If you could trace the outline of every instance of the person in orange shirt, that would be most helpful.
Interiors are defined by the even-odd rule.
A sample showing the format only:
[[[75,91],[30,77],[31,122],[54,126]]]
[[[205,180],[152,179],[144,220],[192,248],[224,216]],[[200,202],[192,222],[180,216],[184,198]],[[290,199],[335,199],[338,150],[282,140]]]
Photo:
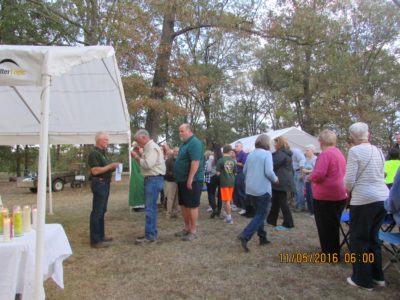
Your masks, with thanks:
[[[220,187],[221,199],[224,204],[226,217],[226,222],[229,224],[233,224],[231,213],[231,203],[233,199],[233,193],[235,181],[235,176],[236,164],[235,160],[231,156],[232,147],[229,145],[225,145],[223,148],[223,157],[219,159],[217,163],[216,168],[217,173],[216,174],[220,176]]]

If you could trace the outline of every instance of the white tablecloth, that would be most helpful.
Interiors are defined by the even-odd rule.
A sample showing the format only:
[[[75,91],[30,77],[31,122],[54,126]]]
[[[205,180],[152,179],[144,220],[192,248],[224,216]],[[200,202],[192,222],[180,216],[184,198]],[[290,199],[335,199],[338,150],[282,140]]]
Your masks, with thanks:
[[[20,237],[15,237],[9,242],[3,242],[0,235],[0,300],[14,300],[17,293],[22,294],[22,299],[27,300],[33,299],[34,295],[35,262],[36,238],[36,232],[34,229]],[[64,287],[63,278],[63,260],[72,254],[71,248],[63,227],[59,224],[45,224],[44,250],[43,265],[43,281],[51,277],[61,289]]]

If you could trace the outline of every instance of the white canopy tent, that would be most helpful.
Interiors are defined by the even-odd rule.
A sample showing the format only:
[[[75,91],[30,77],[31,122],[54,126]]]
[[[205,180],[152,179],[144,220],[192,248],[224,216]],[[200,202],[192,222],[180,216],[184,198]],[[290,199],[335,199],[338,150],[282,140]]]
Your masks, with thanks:
[[[287,139],[289,144],[291,148],[297,148],[303,151],[308,144],[313,144],[317,150],[314,152],[320,152],[320,148],[319,143],[317,138],[295,127],[286,128],[277,130],[271,130],[265,133],[271,138],[271,143],[270,148],[273,153],[275,150],[272,141],[279,136],[283,136]],[[242,138],[230,144],[233,148],[236,143],[240,141],[243,145],[243,150],[246,152],[252,152],[255,148],[255,142],[257,138],[260,134],[248,137]]]
[[[31,144],[39,144],[38,193],[37,198],[38,214],[36,254],[35,299],[44,299],[42,270],[46,200],[46,181],[48,148],[49,144],[93,144],[96,132],[101,131],[107,131],[110,135],[110,143],[130,143],[130,133],[129,116],[115,55],[113,48],[104,46],[80,47],[53,47],[0,45],[0,145]]]

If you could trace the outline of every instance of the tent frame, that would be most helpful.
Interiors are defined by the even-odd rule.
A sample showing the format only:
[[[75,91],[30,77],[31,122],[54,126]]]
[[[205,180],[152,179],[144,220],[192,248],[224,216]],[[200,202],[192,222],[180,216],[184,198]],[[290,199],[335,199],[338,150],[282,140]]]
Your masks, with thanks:
[[[88,143],[95,136],[95,127],[100,127],[98,131],[105,130],[114,130],[110,136],[110,142],[130,144],[131,137],[129,116],[116,59],[114,49],[108,46],[76,47],[55,47],[2,45],[0,48],[1,54],[22,61],[23,67],[7,57],[2,57],[0,64],[10,62],[22,69],[28,76],[23,78],[8,76],[0,76],[0,85],[4,87],[2,90],[4,103],[15,104],[19,99],[23,108],[14,111],[18,113],[24,112],[26,118],[31,116],[30,123],[24,123],[24,130],[28,126],[34,129],[21,132],[14,126],[20,123],[3,123],[4,128],[0,137],[0,144],[8,145],[23,144],[40,144],[39,152],[37,204],[38,211],[36,232],[34,298],[35,300],[44,299],[43,273],[44,234],[46,211],[46,176],[51,174],[49,143],[56,144]],[[106,122],[99,121],[82,132],[78,126],[76,131],[72,128],[68,131],[64,131],[66,122],[58,122],[59,129],[52,128],[50,133],[50,97],[53,77],[57,77],[66,74],[76,66],[85,65],[83,64],[100,61],[107,72],[102,73],[103,68],[99,64],[87,65],[85,71],[94,67],[95,72],[89,75],[100,76],[101,82],[107,83],[110,93],[103,97],[103,101],[108,101],[109,97],[118,98],[118,114],[109,116]],[[18,86],[35,86],[40,94],[36,94],[32,104],[36,104],[36,108],[29,103],[32,100],[23,93],[27,90]],[[89,89],[87,84],[80,90],[85,92],[102,91],[101,89],[93,89],[93,85],[90,80]],[[62,109],[57,116],[59,121],[67,115]],[[118,126],[111,126],[116,116],[120,116],[124,115],[119,119]],[[74,89],[75,85],[72,81],[68,88]],[[51,194],[51,181],[49,177],[49,191]],[[57,96],[65,91],[56,90]],[[110,106],[97,106],[104,110]],[[52,204],[50,200],[50,213],[52,213]],[[83,119],[87,115],[80,115]],[[106,61],[106,57],[111,59]],[[80,102],[74,104],[80,105]]]

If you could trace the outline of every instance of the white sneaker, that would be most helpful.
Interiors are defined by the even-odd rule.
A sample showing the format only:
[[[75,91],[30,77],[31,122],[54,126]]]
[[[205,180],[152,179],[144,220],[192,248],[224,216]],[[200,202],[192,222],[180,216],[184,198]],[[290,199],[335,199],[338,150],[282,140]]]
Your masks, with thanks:
[[[213,210],[210,205],[209,207],[208,205],[207,212],[212,212]]]
[[[241,209],[238,213],[239,215],[243,215],[246,214],[246,210],[245,209]]]
[[[238,207],[234,204],[231,205],[231,210],[234,211],[238,211]]]
[[[372,280],[374,285],[381,287],[385,287],[386,286],[386,282],[384,281],[374,280],[374,279]]]
[[[233,219],[232,218],[230,219],[226,219],[226,222],[229,224],[233,224]]]
[[[354,282],[353,281],[351,278],[352,277],[347,277],[347,283],[351,285],[359,288],[364,290],[373,291],[373,288],[368,288],[358,285]]]

